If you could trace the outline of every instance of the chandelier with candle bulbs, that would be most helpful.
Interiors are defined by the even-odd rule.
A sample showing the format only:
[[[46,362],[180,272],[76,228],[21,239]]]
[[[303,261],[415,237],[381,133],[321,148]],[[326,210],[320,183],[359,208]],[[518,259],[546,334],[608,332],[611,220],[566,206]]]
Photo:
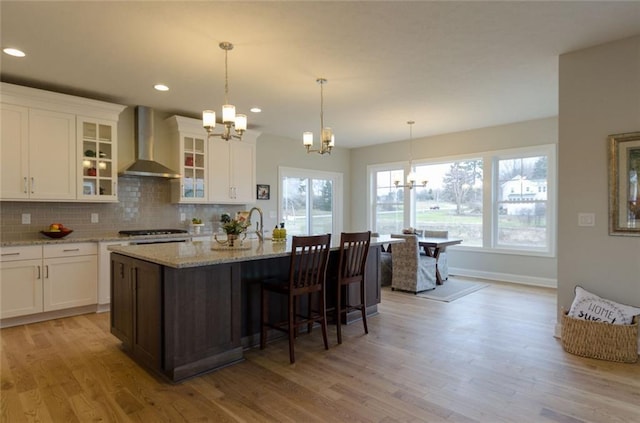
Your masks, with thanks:
[[[416,178],[415,174],[413,170],[413,165],[412,161],[413,157],[412,150],[412,127],[415,121],[406,121],[410,129],[410,135],[409,144],[410,148],[409,167],[409,173],[407,176],[407,180],[406,184],[400,184],[399,180],[393,181],[396,188],[402,187],[406,188],[411,189],[417,186],[427,187],[426,186],[428,182],[427,180],[422,180],[420,184],[416,186]]]
[[[203,110],[203,126],[206,130],[209,137],[214,136],[218,136],[227,141],[232,138],[241,139],[243,134],[247,128],[247,116],[243,114],[236,114],[234,105],[229,104],[228,93],[228,51],[233,49],[233,44],[229,42],[220,42],[219,47],[225,51],[225,103],[222,107],[222,123],[224,126],[224,132],[217,134],[213,132],[216,125],[216,113],[212,110]],[[232,135],[232,128],[236,132]]]
[[[321,154],[330,153],[335,144],[335,137],[330,127],[324,127],[323,110],[323,85],[327,83],[326,78],[319,78],[315,80],[320,86],[320,126],[321,130],[320,135],[320,149],[313,149],[313,133],[308,131],[303,133],[303,144],[306,148],[308,153],[315,152]]]

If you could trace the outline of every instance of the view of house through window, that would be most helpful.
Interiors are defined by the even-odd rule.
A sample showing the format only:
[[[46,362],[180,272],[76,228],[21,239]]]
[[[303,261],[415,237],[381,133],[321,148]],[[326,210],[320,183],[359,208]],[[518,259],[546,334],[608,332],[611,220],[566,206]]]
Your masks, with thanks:
[[[547,221],[547,173],[548,163],[547,156],[534,156],[530,157],[503,159],[498,159],[497,214],[497,231],[496,244],[501,247],[521,247],[546,248],[548,244]]]
[[[321,173],[312,171],[284,168],[280,168],[280,208],[279,212],[280,222],[284,223],[288,235],[309,235],[331,233],[339,233],[341,229],[340,219],[335,215],[338,209],[335,199],[341,197],[341,174]]]
[[[416,166],[415,172],[419,181],[428,180],[426,187],[419,186],[415,188],[413,207],[414,215],[414,225],[417,229],[438,230],[447,230],[450,237],[463,238],[465,246],[483,246],[483,221],[482,190],[483,184],[482,159],[470,159],[468,160]]]

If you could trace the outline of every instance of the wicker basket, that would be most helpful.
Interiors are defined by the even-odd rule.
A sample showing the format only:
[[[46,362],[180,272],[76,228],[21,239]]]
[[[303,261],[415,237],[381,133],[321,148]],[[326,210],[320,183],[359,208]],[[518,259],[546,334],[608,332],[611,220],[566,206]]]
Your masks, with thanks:
[[[561,337],[563,348],[568,352],[580,356],[618,362],[633,363],[638,362],[638,316],[634,317],[633,323],[626,325],[616,325],[608,323],[589,321],[568,316],[566,311],[562,313],[562,330]]]

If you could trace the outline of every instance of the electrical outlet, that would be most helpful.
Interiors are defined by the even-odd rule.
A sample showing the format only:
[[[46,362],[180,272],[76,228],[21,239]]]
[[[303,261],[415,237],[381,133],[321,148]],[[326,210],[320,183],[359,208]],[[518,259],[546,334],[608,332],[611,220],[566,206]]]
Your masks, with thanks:
[[[97,213],[91,213],[91,223],[98,223],[99,221],[99,214]]]
[[[180,221],[183,222],[186,220],[186,213],[181,213],[180,216]]]
[[[588,227],[592,227],[595,226],[595,214],[593,213],[579,213],[578,216],[578,226]]]
[[[23,213],[22,216],[22,224],[31,224],[31,217],[30,213]]]

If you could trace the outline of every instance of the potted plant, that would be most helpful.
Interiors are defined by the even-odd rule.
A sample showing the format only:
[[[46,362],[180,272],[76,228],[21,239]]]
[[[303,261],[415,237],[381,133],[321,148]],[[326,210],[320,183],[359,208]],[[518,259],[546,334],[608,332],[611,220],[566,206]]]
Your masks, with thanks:
[[[227,240],[222,242],[216,239],[220,243],[227,243],[228,246],[233,247],[236,241],[240,235],[244,233],[251,224],[247,217],[246,213],[238,213],[235,218],[232,219],[230,215],[226,213],[222,213],[220,221],[222,224],[222,228],[227,236]]]

